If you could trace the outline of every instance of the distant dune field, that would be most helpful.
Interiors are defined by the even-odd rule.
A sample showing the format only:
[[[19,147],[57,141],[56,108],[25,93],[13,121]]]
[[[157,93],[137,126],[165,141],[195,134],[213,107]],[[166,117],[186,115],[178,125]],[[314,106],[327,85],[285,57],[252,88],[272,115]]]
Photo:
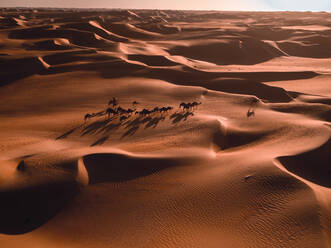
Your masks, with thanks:
[[[122,248],[220,248],[272,248],[331,248],[331,13],[177,11],[137,10],[1,9],[0,14],[0,248],[107,248],[111,247]]]

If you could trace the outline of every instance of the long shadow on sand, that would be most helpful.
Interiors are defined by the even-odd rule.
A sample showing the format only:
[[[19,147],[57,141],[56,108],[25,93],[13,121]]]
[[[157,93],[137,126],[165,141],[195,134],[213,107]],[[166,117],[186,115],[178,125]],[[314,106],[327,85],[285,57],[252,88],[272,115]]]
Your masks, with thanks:
[[[92,144],[91,143],[91,147],[104,144],[109,138],[109,136],[105,136],[99,139],[95,142]]]
[[[176,124],[182,121],[185,121],[190,117],[194,116],[194,113],[189,111],[187,112],[177,112],[171,115],[170,118],[171,119],[173,124]]]
[[[80,135],[81,137],[89,135],[102,135],[102,137],[93,142],[91,146],[103,145],[111,136],[111,132],[118,130],[121,128],[125,131],[121,136],[121,139],[132,136],[141,128],[146,129],[152,128],[153,129],[157,128],[159,124],[164,122],[168,117],[172,124],[176,125],[180,122],[185,121],[189,118],[194,116],[194,113],[190,111],[178,111],[172,114],[168,112],[160,114],[158,113],[144,116],[140,115],[136,116],[132,115],[122,120],[121,120],[120,116],[114,116],[110,118],[106,118],[102,117],[102,119],[98,118],[86,123],[73,128],[66,132],[56,138],[56,140],[65,139],[72,135],[75,131],[80,130]]]
[[[56,140],[64,139],[66,138],[77,130],[83,126],[81,125],[72,129],[57,137]]]

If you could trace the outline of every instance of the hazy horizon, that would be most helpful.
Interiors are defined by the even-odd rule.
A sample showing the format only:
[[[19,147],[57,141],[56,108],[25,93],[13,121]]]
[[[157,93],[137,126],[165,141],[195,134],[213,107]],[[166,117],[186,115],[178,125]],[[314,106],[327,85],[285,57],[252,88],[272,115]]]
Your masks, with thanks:
[[[317,0],[313,2],[306,0],[296,1],[296,0],[289,2],[285,0],[234,0],[230,2],[223,0],[219,1],[215,0],[204,1],[200,0],[192,2],[187,1],[165,0],[156,1],[148,0],[140,1],[126,0],[118,1],[120,0],[115,0],[110,3],[106,0],[96,0],[92,2],[87,0],[83,0],[78,3],[68,0],[67,1],[61,0],[54,1],[48,0],[32,0],[28,2],[20,0],[5,0],[0,3],[0,7],[20,7],[63,8],[106,8],[113,9],[111,8],[132,9],[162,9],[185,10],[202,10],[247,11],[331,11],[331,3],[327,0]]]

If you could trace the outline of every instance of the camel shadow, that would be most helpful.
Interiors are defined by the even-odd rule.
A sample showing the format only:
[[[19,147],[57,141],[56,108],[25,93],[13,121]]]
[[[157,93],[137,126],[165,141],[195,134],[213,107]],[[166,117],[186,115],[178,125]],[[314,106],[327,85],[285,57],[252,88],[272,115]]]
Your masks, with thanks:
[[[150,121],[153,119],[149,116],[143,118],[140,116],[132,120],[129,120],[126,122],[122,124],[124,125],[126,129],[130,128],[130,129],[137,126],[140,127],[140,125]]]
[[[66,138],[78,129],[82,127],[82,125],[79,126],[72,129],[57,137],[55,140],[65,139]]]
[[[139,116],[133,119],[134,120],[129,120],[122,124],[124,125],[126,129],[129,128],[136,126],[138,126],[145,120],[140,117],[142,116]]]
[[[134,120],[128,121],[124,124],[128,130],[123,134],[121,138],[134,135],[139,129],[141,125],[147,124],[145,125],[145,129],[150,128],[156,128],[160,122],[165,120],[167,118],[164,116],[158,117],[154,117],[148,116],[144,118],[140,117],[135,118]]]
[[[125,137],[134,135],[138,130],[140,126],[141,125],[136,125],[132,127],[123,134],[121,138],[124,138]]]
[[[159,123],[165,120],[167,118],[164,116],[160,116],[162,117],[155,117],[148,121],[149,122],[145,125],[145,129],[151,128],[152,127],[153,129],[157,127]]]
[[[189,117],[193,117],[194,115],[194,113],[189,111],[185,112],[177,112],[171,115],[170,118],[172,120],[172,124],[176,124],[182,121],[186,121]]]
[[[85,127],[82,131],[81,137],[89,134],[95,134],[101,129],[105,127],[111,120],[112,119],[106,119],[101,121],[99,120],[92,123]]]
[[[120,127],[124,127],[125,131],[121,137],[121,139],[129,136],[133,136],[139,130],[142,125],[144,125],[144,129],[157,128],[160,123],[166,120],[168,115],[173,124],[183,121],[185,121],[190,117],[194,115],[193,112],[188,111],[184,112],[177,112],[171,115],[167,112],[163,114],[154,113],[146,115],[138,115],[137,117],[133,117],[133,115],[126,116],[124,115],[113,115],[112,118],[101,119],[99,118],[89,123],[85,123],[66,132],[60,136],[55,139],[57,140],[66,138],[78,129],[82,128],[80,136],[93,135],[104,135],[89,146],[103,145],[109,138],[109,134],[111,131],[119,129]],[[105,111],[100,111],[93,117],[105,115]],[[127,118],[119,118],[123,116]]]
[[[101,138],[96,141],[92,144],[90,145],[91,147],[99,145],[103,145],[109,138],[109,136],[105,136]]]
[[[97,132],[98,134],[102,132],[104,133],[102,134],[108,134],[110,131],[118,129],[122,124],[123,123],[119,122],[117,123],[111,123],[103,127]]]

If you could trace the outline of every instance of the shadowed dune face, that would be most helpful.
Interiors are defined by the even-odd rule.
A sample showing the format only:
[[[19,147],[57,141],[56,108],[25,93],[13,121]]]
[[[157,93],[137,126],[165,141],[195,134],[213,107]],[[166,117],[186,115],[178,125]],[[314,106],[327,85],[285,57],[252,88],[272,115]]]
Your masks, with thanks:
[[[331,183],[330,179],[331,175],[331,170],[330,166],[331,160],[331,156],[330,152],[331,146],[331,141],[329,140],[319,147],[311,151],[309,151],[293,156],[286,156],[278,158],[279,162],[289,171],[307,180],[319,185],[330,188],[331,187]]]
[[[273,109],[280,112],[289,113],[294,113],[306,115],[310,116],[317,119],[323,120],[329,122],[331,121],[331,106],[328,106],[328,104],[319,103],[315,104],[294,103],[293,103],[285,105],[283,104],[276,104],[272,105],[272,109]],[[324,102],[323,98],[321,102]]]
[[[1,183],[0,184],[0,197],[1,199],[0,214],[1,221],[0,226],[0,233],[13,235],[27,233],[39,227],[47,222],[61,211],[75,196],[79,191],[79,184],[74,178],[77,168],[74,164],[65,162],[58,165],[52,163],[53,168],[62,167],[64,171],[57,173],[52,167],[46,168],[33,161],[31,162],[28,157],[27,160],[22,160],[18,163],[5,161],[1,161],[2,166],[10,167],[0,172]],[[62,173],[67,170],[67,173]]]
[[[262,41],[251,39],[243,38],[238,40],[233,37],[228,40],[206,41],[206,44],[200,44],[199,41],[194,44],[187,43],[186,45],[182,46],[177,46],[170,49],[169,53],[173,55],[178,55],[193,59],[206,61],[220,65],[241,64],[245,64],[249,65],[256,64],[272,59],[276,57],[284,55],[282,52]]]
[[[272,132],[270,131],[254,131],[240,130],[239,128],[235,128],[224,130],[223,131],[221,127],[219,132],[215,132],[215,133],[213,137],[213,141],[216,146],[217,147],[221,150],[223,150],[245,146],[251,145],[251,143],[258,142],[262,140],[268,135],[272,134]]]
[[[79,188],[77,183],[73,181],[74,182],[68,182],[48,183],[23,189],[11,190],[13,191],[0,192],[1,204],[0,208],[1,214],[0,213],[1,220],[0,229],[0,233],[9,234],[21,234],[29,232],[39,227],[48,221],[64,208],[78,192]]]
[[[25,8],[0,10],[0,247],[95,248],[121,247],[154,248],[200,247],[277,248],[331,248],[330,148],[331,126],[331,13],[182,11],[134,10],[23,9]]]
[[[147,176],[151,174],[157,173],[157,172],[171,167],[183,165],[188,162],[187,160],[178,158],[179,159],[171,158],[143,158],[135,157],[127,155],[115,154],[111,154],[91,154],[83,157],[83,163],[88,175],[89,180],[89,184],[95,184],[105,182],[123,182]]]

